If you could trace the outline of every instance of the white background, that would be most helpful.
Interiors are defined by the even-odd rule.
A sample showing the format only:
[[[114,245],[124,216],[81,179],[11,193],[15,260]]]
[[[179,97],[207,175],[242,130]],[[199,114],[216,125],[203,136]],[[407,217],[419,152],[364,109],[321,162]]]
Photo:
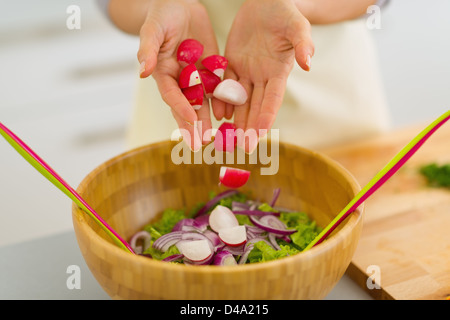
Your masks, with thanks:
[[[138,47],[138,39],[124,34],[113,27],[97,9],[93,0],[72,1],[62,0],[0,0],[0,121],[9,127],[43,158],[75,188],[87,174],[99,164],[125,150],[125,130],[128,122],[137,76],[136,54]],[[450,2],[446,0],[421,1],[415,0],[395,0],[382,11],[381,30],[370,30],[379,51],[380,65],[394,126],[398,127],[433,119],[450,108],[450,37]],[[71,202],[18,155],[4,140],[0,138],[0,246],[7,245],[72,230]],[[81,30],[70,30],[66,27],[67,7],[73,3],[81,7]]]

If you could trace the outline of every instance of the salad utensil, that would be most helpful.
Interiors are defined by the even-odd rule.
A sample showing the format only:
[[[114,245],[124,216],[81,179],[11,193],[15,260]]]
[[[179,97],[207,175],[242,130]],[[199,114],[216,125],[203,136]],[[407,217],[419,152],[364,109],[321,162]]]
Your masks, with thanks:
[[[131,247],[125,240],[121,238],[119,234],[100,217],[72,187],[66,182],[41,158],[27,145],[23,141],[4,125],[0,121],[0,133],[13,148],[28,162],[39,172],[74,202],[93,219],[99,224],[102,229],[106,232],[119,247],[131,253],[135,253]]]
[[[380,171],[371,179],[368,183],[347,205],[322,231],[304,250],[304,252],[324,241],[328,236],[347,216],[353,212],[366,200],[380,187],[393,176],[426,141],[437,129],[450,119],[450,110],[449,110],[434,121],[429,125],[414,138]]]

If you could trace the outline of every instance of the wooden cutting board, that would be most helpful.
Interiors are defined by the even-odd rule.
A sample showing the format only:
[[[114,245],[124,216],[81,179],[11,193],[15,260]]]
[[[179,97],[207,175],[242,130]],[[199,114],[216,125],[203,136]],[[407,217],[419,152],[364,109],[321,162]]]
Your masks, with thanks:
[[[450,162],[450,123],[446,123],[434,133],[422,147],[398,172],[367,200],[362,235],[356,253],[346,273],[375,299],[399,299],[403,300],[422,299],[431,299],[435,300],[450,299],[450,189],[436,188],[429,187],[425,179],[418,171],[421,166],[433,162],[441,164]],[[336,147],[319,150],[340,163],[352,173],[363,187],[411,140],[432,121],[428,123],[395,131],[384,135]]]

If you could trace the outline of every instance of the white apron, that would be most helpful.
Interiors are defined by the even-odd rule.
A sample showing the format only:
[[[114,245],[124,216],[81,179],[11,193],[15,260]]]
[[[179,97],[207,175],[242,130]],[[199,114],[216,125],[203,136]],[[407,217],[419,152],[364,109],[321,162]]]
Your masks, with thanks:
[[[310,148],[319,148],[379,133],[389,128],[389,113],[381,82],[375,49],[364,19],[358,19],[331,25],[312,25],[312,33],[315,50],[310,72],[304,72],[296,63],[289,77],[283,103],[272,128],[279,129],[280,140]],[[128,135],[128,146],[132,148],[159,141],[169,139],[177,126],[168,106],[163,102],[153,77],[139,80]],[[223,55],[227,35],[236,12],[243,1],[239,0],[218,1],[214,0],[202,0],[207,9],[216,34],[220,51]],[[214,129],[219,125],[211,112]]]

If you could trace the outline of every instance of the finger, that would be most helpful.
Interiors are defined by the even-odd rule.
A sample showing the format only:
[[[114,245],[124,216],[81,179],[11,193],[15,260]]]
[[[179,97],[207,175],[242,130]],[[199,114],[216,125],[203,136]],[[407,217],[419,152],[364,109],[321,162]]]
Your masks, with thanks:
[[[258,134],[261,137],[265,136],[272,126],[276,118],[276,116],[282,104],[283,100],[284,93],[286,88],[286,83],[287,79],[277,77],[269,80],[265,88],[264,97],[262,101],[261,108],[257,121],[257,125],[256,126]]]
[[[229,104],[226,104],[225,115],[224,117],[228,120],[232,120],[231,119],[233,116],[234,110],[234,106]]]
[[[210,105],[208,99],[204,99],[202,107],[197,111],[198,120],[197,122],[198,124],[199,132],[201,135],[203,145],[204,144],[211,142],[212,136],[211,132],[212,128],[211,118]]]
[[[158,73],[155,73],[154,77],[157,83],[160,94],[161,92],[161,97],[182,120],[189,123],[193,125],[196,120],[197,122],[197,114],[181,91],[176,80],[172,77],[164,74],[162,75]]]
[[[139,49],[137,55],[138,60],[140,64],[140,77],[145,78],[152,74],[157,62],[158,54],[161,46],[164,40],[164,35],[161,29],[157,25],[157,24],[150,20],[144,23],[140,30],[140,44]]]
[[[310,71],[311,67],[311,59],[314,54],[314,44],[312,39],[311,30],[311,26],[308,20],[302,15],[299,13],[294,16],[289,24],[288,30],[286,34],[287,38],[292,44],[295,51],[295,57],[298,64],[302,69],[306,71]]]
[[[261,105],[263,100],[265,89],[265,84],[263,83],[258,83],[253,86],[253,91],[252,93],[250,107],[248,115],[246,127],[247,129],[252,128],[256,130],[257,121],[261,110]]]
[[[199,131],[197,125],[193,125],[186,123],[173,109],[172,112],[173,116],[177,123],[182,137],[183,137],[183,141],[187,144],[192,151],[199,151],[202,146],[202,144]]]
[[[224,117],[226,112],[226,103],[218,99],[214,98],[212,98],[211,101],[212,108],[214,116],[215,117],[217,121],[221,121]]]

